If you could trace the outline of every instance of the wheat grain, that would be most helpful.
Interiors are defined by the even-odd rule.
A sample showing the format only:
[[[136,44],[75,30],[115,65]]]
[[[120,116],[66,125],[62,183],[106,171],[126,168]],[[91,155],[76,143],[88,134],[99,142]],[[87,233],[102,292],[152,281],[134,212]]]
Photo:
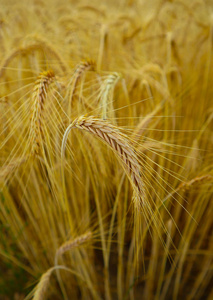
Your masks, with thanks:
[[[196,177],[189,181],[183,182],[175,189],[163,199],[162,203],[163,203],[168,199],[175,194],[180,192],[182,191],[184,192],[188,190],[192,187],[197,183],[197,184],[201,183],[205,181],[206,182],[211,181],[213,180],[213,176],[209,175],[211,174],[207,174],[205,175]]]
[[[40,280],[38,284],[35,289],[35,294],[34,292],[33,300],[43,300],[44,298],[45,293],[47,289],[48,283],[49,285],[49,280],[53,270],[56,268],[54,267],[53,267],[49,269],[42,275]]]
[[[67,251],[79,246],[90,239],[92,236],[92,232],[90,231],[74,239],[72,239],[68,241],[61,245],[59,249],[57,250],[56,255],[61,255]]]
[[[76,89],[76,87],[77,85],[79,80],[83,73],[89,70],[95,70],[95,62],[92,60],[86,60],[88,61],[83,61],[78,64],[75,69],[74,72],[72,79],[72,88],[71,99],[71,101]]]
[[[153,111],[141,119],[141,120],[133,132],[132,137],[135,141],[138,141],[141,137],[145,130],[146,131],[148,128],[148,126],[152,119],[159,111],[162,107],[162,103],[160,103]]]
[[[31,123],[30,128],[30,135],[29,133],[30,142],[32,146],[31,153],[33,154],[38,153],[38,151],[40,144],[40,139],[43,135],[42,130],[42,112],[44,107],[44,103],[47,96],[47,91],[50,85],[53,81],[55,77],[55,75],[53,71],[49,70],[42,73],[41,73],[36,82],[34,87],[33,96],[34,103],[33,107]]]
[[[77,86],[78,83],[83,73],[89,70],[95,70],[95,62],[92,60],[86,60],[88,61],[83,61],[79,63],[76,67],[74,71],[74,73],[71,79],[69,84],[70,86],[70,88],[68,96],[69,102],[68,100],[69,109],[69,113],[71,113],[70,109],[71,111],[73,97],[75,93]]]
[[[108,116],[108,112],[109,110],[112,114],[113,112],[113,101],[112,96],[113,98],[113,92],[116,84],[120,78],[121,76],[119,73],[115,72],[109,75],[108,76],[104,82],[102,87],[101,88],[100,96],[101,98],[102,117],[104,119],[106,119]]]
[[[124,134],[120,132],[119,127],[112,125],[105,121],[101,119],[96,118],[92,116],[88,117],[82,116],[73,121],[68,127],[65,132],[63,137],[62,146],[62,155],[63,155],[67,138],[69,131],[73,128],[78,128],[92,133],[108,144],[120,158],[125,171],[131,182],[135,193],[135,198],[134,196],[136,206],[138,207],[141,205],[144,195],[144,191],[142,179],[140,171],[140,166],[139,161],[133,146],[132,146],[128,137]]]
[[[189,181],[181,183],[177,189],[176,190],[177,193],[178,191],[183,190],[183,191],[187,190],[191,187],[195,185],[196,183],[200,183],[213,180],[213,177],[211,175],[207,174],[207,175],[200,176],[200,177],[198,176]]]
[[[90,70],[95,70],[95,62],[92,60],[85,60],[87,61],[83,61],[79,63],[76,67],[74,72],[74,76],[76,81],[75,80],[76,85],[78,80],[84,72]]]
[[[92,236],[92,232],[90,231],[74,239],[72,239],[62,244],[57,251],[55,257],[55,266],[57,266],[58,262],[58,256],[61,255],[67,251],[68,251],[83,244],[85,242],[89,240]],[[65,288],[58,269],[57,271],[56,269],[56,273],[58,281],[65,299],[67,299],[67,296]]]
[[[48,52],[53,56],[56,58],[60,65],[63,72],[67,72],[67,69],[65,64],[62,60],[58,53],[46,42],[37,38],[36,40],[38,41],[38,42],[27,45],[13,50],[2,62],[0,68],[0,77],[4,77],[3,76],[7,68],[11,61],[19,55],[23,56],[27,54],[31,54],[35,51],[43,50],[48,53]]]
[[[18,167],[24,163],[27,159],[28,158],[16,158],[18,159],[14,159],[14,160],[9,162],[9,164],[5,165],[0,168],[0,180],[4,180],[8,177],[12,175],[14,175],[14,173]]]

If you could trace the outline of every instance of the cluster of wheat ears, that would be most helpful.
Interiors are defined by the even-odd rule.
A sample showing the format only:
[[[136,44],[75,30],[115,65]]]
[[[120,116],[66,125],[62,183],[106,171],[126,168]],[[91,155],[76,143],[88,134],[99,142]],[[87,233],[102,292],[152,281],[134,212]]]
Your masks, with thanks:
[[[36,0],[28,1],[2,0],[0,6],[0,276],[0,299],[96,299],[117,300],[213,299],[212,283],[213,257],[213,130],[213,3],[209,0],[124,0],[112,1]]]

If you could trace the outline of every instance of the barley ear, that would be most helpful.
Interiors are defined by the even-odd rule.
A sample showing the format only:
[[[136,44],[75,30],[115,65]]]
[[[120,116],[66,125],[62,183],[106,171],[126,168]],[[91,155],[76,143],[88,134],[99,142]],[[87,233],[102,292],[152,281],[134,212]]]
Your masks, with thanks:
[[[45,101],[47,97],[47,93],[51,83],[55,80],[55,75],[53,71],[49,70],[41,73],[36,81],[33,92],[33,106],[31,122],[30,127],[30,132],[29,136],[31,147],[31,154],[33,155],[37,153],[38,153],[42,138],[43,138],[42,124],[43,118],[42,119],[42,114],[44,107]]]
[[[128,137],[119,130],[119,127],[113,125],[101,119],[96,118],[92,116],[88,117],[82,116],[73,121],[67,128],[64,134],[62,143],[61,152],[62,158],[64,157],[67,138],[69,133],[72,128],[77,128],[89,132],[93,134],[110,146],[110,147],[119,158],[126,173],[132,185],[134,192],[134,203],[138,209],[143,202],[144,198],[144,188],[142,179],[141,175],[140,166],[139,160],[135,151],[135,149],[131,143]]]
[[[52,273],[52,272],[55,268],[56,267],[51,267],[53,268],[48,269],[41,277],[39,282],[35,288],[33,299],[34,300],[41,300],[45,299],[44,297],[49,283],[50,277]]]
[[[68,251],[81,245],[90,239],[91,239],[92,235],[92,232],[90,231],[74,239],[72,239],[62,244],[58,250],[57,249],[56,255],[61,255],[67,251]]]

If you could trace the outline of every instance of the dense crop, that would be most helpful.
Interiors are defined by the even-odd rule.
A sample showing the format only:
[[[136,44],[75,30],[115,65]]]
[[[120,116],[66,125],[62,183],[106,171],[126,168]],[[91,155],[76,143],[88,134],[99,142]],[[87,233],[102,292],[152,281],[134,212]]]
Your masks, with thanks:
[[[207,0],[181,1],[152,0],[106,1],[78,1],[66,0],[28,1],[2,0],[0,14],[0,299],[23,299],[27,296],[36,299],[136,299],[159,300],[172,299],[212,299],[213,242],[212,238],[213,218],[213,79],[213,3]]]

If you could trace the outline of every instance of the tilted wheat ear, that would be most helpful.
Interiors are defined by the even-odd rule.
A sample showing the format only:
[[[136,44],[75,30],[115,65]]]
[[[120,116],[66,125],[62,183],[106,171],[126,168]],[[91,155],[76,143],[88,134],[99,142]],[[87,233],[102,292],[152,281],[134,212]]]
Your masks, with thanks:
[[[5,180],[10,176],[13,176],[16,170],[20,166],[25,162],[26,162],[27,158],[19,158],[17,159],[12,160],[8,163],[10,164],[5,165],[0,168],[0,182]]]
[[[69,87],[67,96],[68,98],[68,115],[71,116],[71,113],[73,105],[73,99],[80,79],[85,72],[90,70],[91,71],[95,70],[95,62],[92,60],[87,60],[79,63],[76,67],[70,81],[68,85]]]
[[[197,184],[205,182],[212,181],[213,179],[213,177],[209,174],[205,174],[207,175],[199,176],[198,176],[194,178],[189,181],[181,183],[177,189],[175,191],[176,193],[180,191],[181,190],[185,191],[191,189],[189,188]]]
[[[95,62],[91,60],[86,60],[88,61],[83,61],[79,63],[76,67],[74,71],[74,73],[71,79],[70,83],[71,87],[71,91],[69,97],[70,101],[72,102],[73,95],[75,94],[76,87],[83,73],[90,70],[95,70]]]
[[[121,159],[124,169],[132,184],[134,192],[134,197],[135,203],[137,207],[141,206],[143,200],[144,194],[144,190],[143,183],[140,171],[140,166],[138,158],[133,146],[132,146],[128,137],[119,130],[119,127],[112,125],[105,121],[101,119],[92,116],[88,117],[82,116],[73,121],[67,128],[64,134],[62,144],[62,155],[64,155],[66,143],[67,138],[69,133],[72,128],[78,128],[90,132],[98,137],[109,145],[119,157]]]
[[[109,111],[113,114],[113,95],[115,86],[120,78],[121,78],[121,74],[115,72],[109,75],[108,75],[101,88],[100,96],[101,100],[102,116],[103,119],[106,119]]]
[[[61,245],[59,249],[57,250],[56,255],[60,255],[66,252],[67,251],[72,249],[81,245],[85,242],[89,240],[92,236],[92,232],[90,231],[74,239],[68,241]]]
[[[49,283],[50,277],[52,273],[55,268],[56,267],[52,267],[44,273],[41,277],[39,282],[35,288],[33,299],[34,300],[40,300],[45,299],[44,297]]]
[[[30,135],[31,153],[33,154],[37,153],[40,144],[40,140],[43,134],[42,131],[42,113],[44,106],[45,99],[47,98],[47,92],[50,85],[54,80],[55,76],[54,72],[50,70],[51,71],[48,71],[42,72],[36,81],[34,88],[33,95],[33,103],[34,101],[33,108],[31,122],[30,128],[30,132],[29,137]]]
[[[58,264],[58,256],[63,254],[68,251],[78,247],[79,246],[83,244],[90,239],[91,239],[92,235],[92,233],[93,232],[89,231],[88,232],[82,235],[81,235],[74,239],[67,241],[60,246],[56,252],[55,259],[55,266],[59,265]],[[56,272],[59,284],[64,295],[66,295],[66,291],[62,280],[58,269]]]

